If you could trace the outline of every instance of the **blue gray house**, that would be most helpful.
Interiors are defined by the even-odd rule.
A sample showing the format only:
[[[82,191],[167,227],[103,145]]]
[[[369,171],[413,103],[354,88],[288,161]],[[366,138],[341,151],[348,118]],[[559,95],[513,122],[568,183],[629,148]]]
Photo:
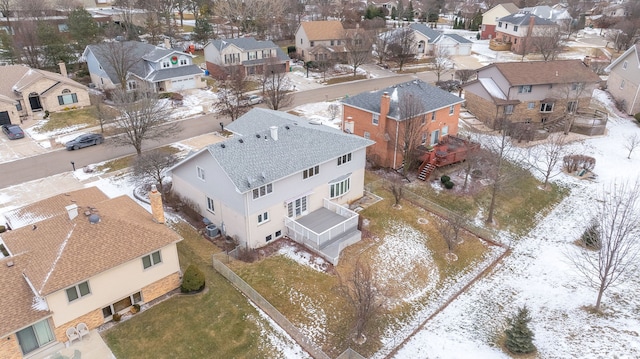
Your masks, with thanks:
[[[122,77],[126,78],[126,90],[133,90],[137,88],[146,87],[158,92],[168,91],[177,91],[196,88],[203,88],[207,84],[202,80],[203,72],[198,66],[193,64],[193,59],[191,54],[177,50],[160,47],[145,43],[132,41],[117,41],[90,45],[86,47],[83,56],[87,62],[92,82],[98,89],[111,89],[121,86]]]
[[[250,249],[262,247],[281,237],[286,236],[306,246],[336,265],[341,250],[361,239],[361,232],[357,229],[358,215],[344,206],[363,196],[366,148],[375,142],[330,127],[309,123],[306,119],[278,111],[254,108],[225,128],[233,133],[232,137],[220,143],[213,144],[189,156],[170,169],[174,192],[198,205],[200,214],[219,228],[226,234],[237,238],[242,247]]]

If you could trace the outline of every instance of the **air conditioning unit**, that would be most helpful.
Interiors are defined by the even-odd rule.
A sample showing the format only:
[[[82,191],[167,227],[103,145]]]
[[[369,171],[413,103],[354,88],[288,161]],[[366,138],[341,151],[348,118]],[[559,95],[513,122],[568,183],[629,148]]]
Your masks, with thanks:
[[[211,238],[218,236],[219,232],[219,230],[215,224],[210,224],[205,227],[206,229],[206,235]]]

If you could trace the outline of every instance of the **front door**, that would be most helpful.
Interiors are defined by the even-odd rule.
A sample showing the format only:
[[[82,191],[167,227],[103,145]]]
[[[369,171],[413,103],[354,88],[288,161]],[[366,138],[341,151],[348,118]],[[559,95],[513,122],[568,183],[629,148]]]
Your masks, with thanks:
[[[32,111],[37,111],[42,110],[42,107],[39,95],[37,93],[33,93],[29,95],[29,101]]]
[[[11,124],[10,118],[7,110],[2,112],[0,112],[0,125]]]

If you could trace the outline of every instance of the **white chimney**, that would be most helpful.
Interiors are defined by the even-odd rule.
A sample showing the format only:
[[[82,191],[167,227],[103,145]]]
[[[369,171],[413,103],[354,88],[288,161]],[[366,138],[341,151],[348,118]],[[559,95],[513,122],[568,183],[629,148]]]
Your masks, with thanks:
[[[271,138],[275,141],[279,140],[278,139],[278,127],[276,126],[271,126],[270,128],[270,132]]]
[[[77,204],[72,204],[64,208],[67,210],[69,217],[70,220],[72,220],[78,216],[78,208]]]
[[[61,62],[58,64],[61,75],[66,78],[67,77],[68,77],[66,66],[64,62]]]
[[[354,132],[354,122],[351,116],[350,116],[346,119],[344,127],[344,131],[347,133],[353,134]]]
[[[167,49],[171,49],[171,46],[170,39],[166,38],[164,40],[164,47]]]

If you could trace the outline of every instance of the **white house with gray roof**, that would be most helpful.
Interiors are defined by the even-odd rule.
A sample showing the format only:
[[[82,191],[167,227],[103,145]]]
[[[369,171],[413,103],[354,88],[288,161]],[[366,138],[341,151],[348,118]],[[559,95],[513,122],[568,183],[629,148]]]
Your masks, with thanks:
[[[224,142],[213,144],[193,154],[171,168],[174,191],[183,198],[187,198],[197,205],[202,216],[217,226],[226,234],[237,238],[241,246],[250,249],[262,247],[283,236],[287,236],[306,246],[336,265],[340,251],[347,246],[360,240],[361,235],[357,228],[358,214],[343,206],[363,197],[366,149],[373,141],[321,125],[310,124],[306,119],[278,111],[255,108],[226,127],[234,135]]]
[[[261,74],[263,72],[265,65],[278,67],[282,71],[289,72],[289,57],[275,44],[271,41],[259,41],[252,37],[244,37],[246,38],[226,39],[221,39],[213,40],[207,43],[204,48],[204,54],[207,68],[214,77],[223,74],[225,69],[234,66],[242,67],[246,75]]]
[[[414,41],[416,44],[416,54],[419,58],[423,56],[433,55],[436,49],[441,47],[446,50],[449,55],[457,56],[458,55],[463,55],[467,56],[471,54],[471,50],[472,42],[457,34],[446,34],[431,28],[425,24],[417,23],[413,23],[409,26],[414,32]]]
[[[202,78],[203,72],[197,65],[193,64],[193,58],[191,54],[176,50],[160,47],[145,43],[132,41],[114,42],[96,44],[87,46],[83,54],[87,63],[92,82],[98,89],[112,89],[121,85],[118,73],[126,73],[126,90],[132,90],[145,86],[159,92],[170,92],[205,87],[206,83]]]

